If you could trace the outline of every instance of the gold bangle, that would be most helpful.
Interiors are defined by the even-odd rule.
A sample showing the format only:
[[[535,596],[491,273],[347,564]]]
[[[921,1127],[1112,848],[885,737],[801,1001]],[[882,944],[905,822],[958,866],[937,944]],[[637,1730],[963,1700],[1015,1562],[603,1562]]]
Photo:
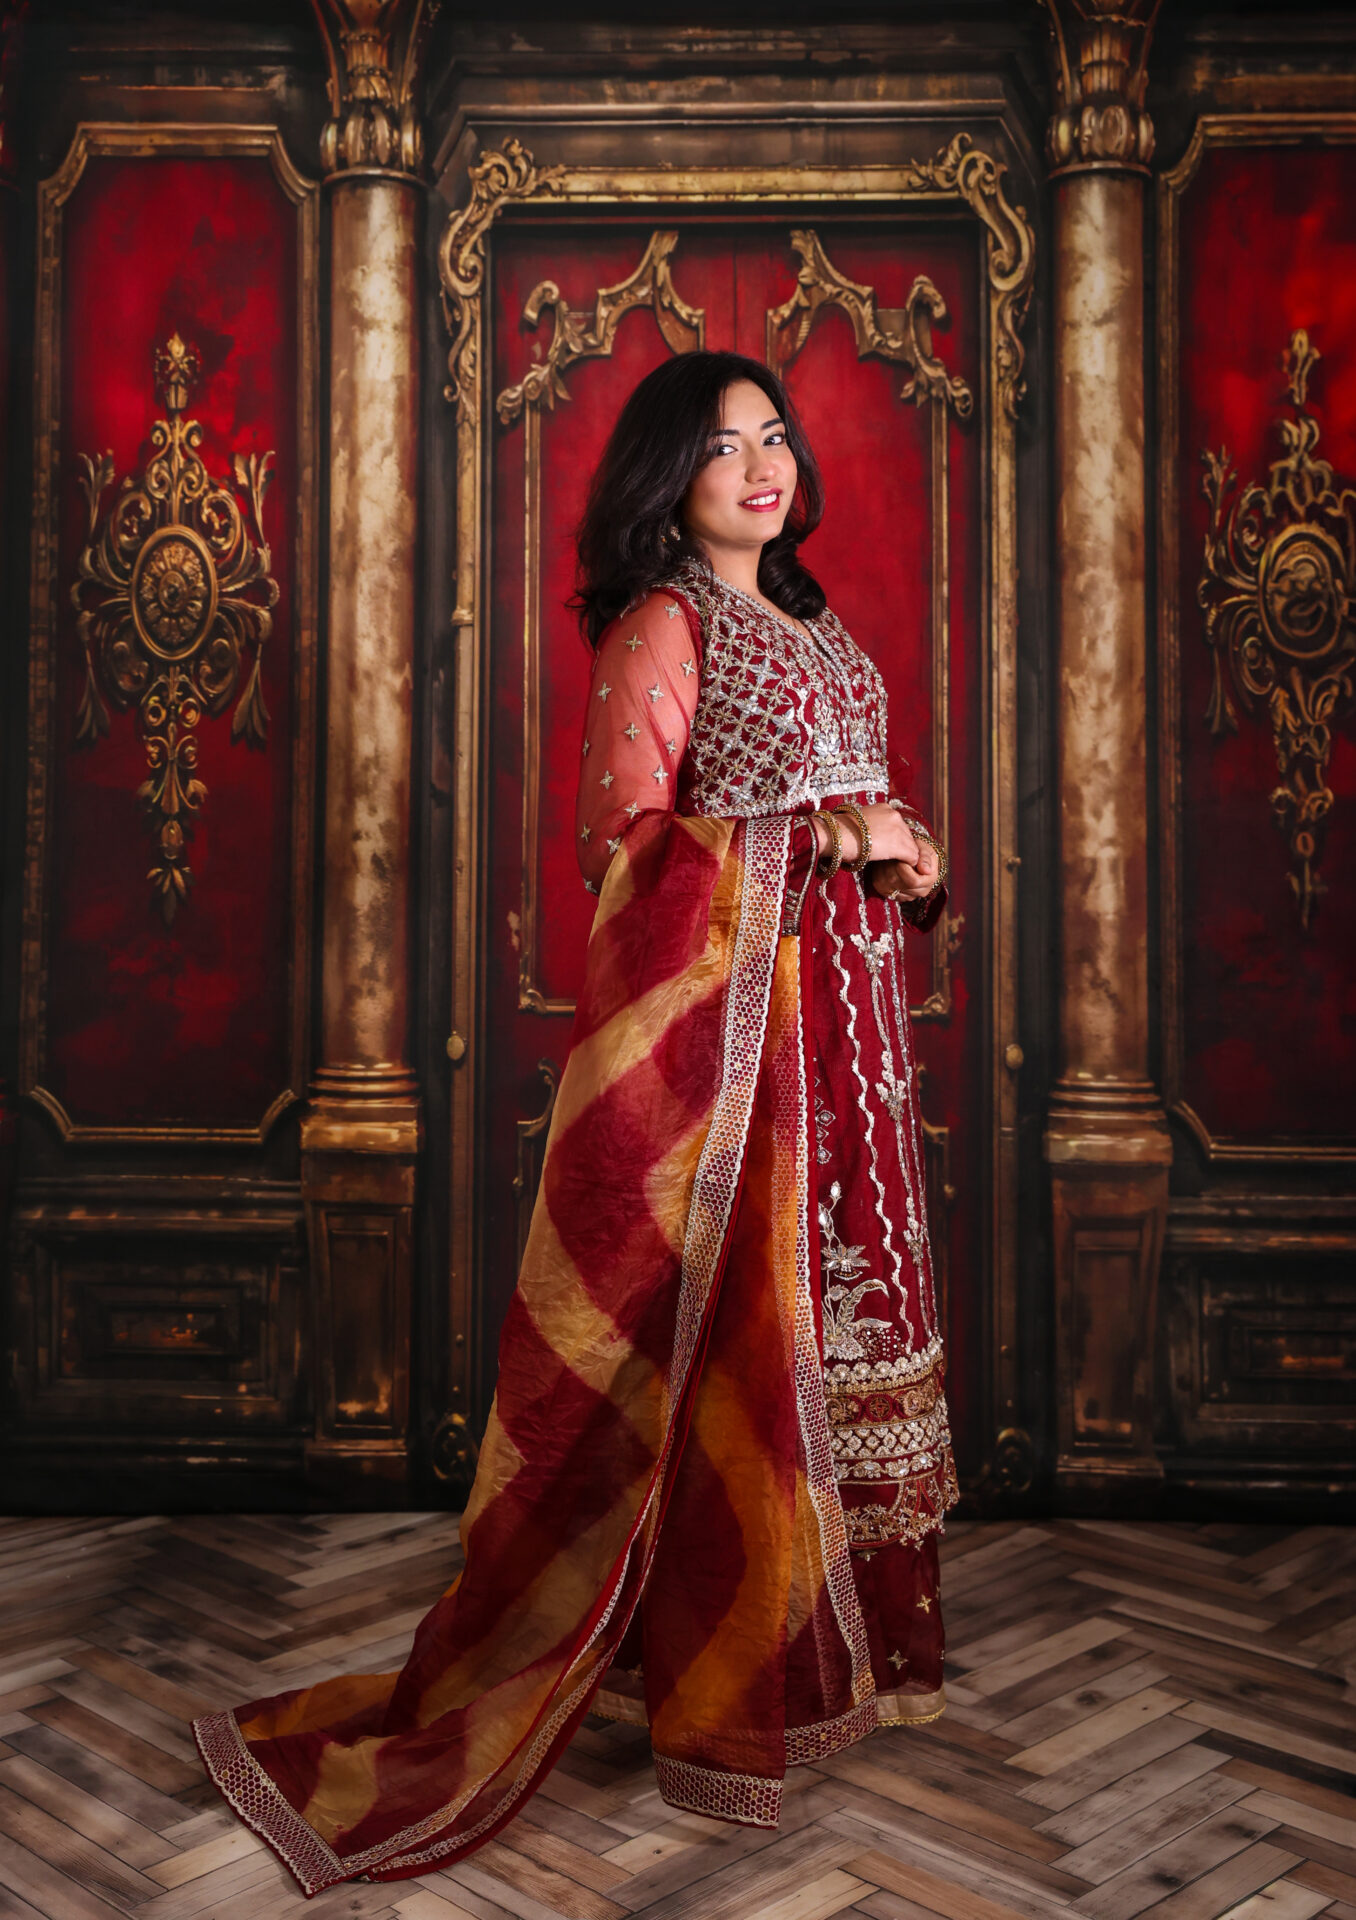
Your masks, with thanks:
[[[914,828],[915,838],[925,844],[932,846],[938,855],[939,869],[931,891],[935,891],[945,880],[949,869],[949,860],[944,846],[925,830]]]
[[[829,838],[829,849],[818,857],[817,868],[822,878],[832,879],[842,864],[842,840],[841,831],[835,818],[826,810],[817,810],[811,819],[823,821]],[[830,864],[825,866],[827,860]]]
[[[871,835],[862,811],[856,804],[850,801],[843,801],[833,812],[848,817],[856,827],[860,842],[860,849],[856,858],[848,863],[848,871],[854,874],[860,874],[871,859]]]

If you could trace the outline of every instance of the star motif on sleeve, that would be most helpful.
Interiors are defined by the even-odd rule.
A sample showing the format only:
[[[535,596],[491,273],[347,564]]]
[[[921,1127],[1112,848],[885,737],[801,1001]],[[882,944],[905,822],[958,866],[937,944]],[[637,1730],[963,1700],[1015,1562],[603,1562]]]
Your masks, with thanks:
[[[640,811],[639,804],[633,801],[623,810],[632,818]]]
[[[928,1596],[924,1595],[919,1597],[916,1607],[930,1613],[931,1601]]]
[[[583,743],[582,753],[585,758],[589,753],[591,744],[588,739],[585,739]]]
[[[637,737],[639,729],[633,720],[627,727],[622,730],[625,736],[632,741]]]
[[[608,769],[601,778],[600,783],[605,789],[609,789],[614,780],[614,775]]]
[[[598,697],[605,703],[607,698],[612,690],[605,681],[600,688]]]
[[[676,743],[672,738],[665,742],[667,752],[673,756],[676,752]]]
[[[582,828],[579,837],[585,843],[589,842],[591,835],[591,828],[587,823]]]
[[[606,842],[609,851],[614,854],[620,849],[621,841],[620,836],[610,839]]]
[[[667,776],[665,771],[661,765],[654,768],[652,776],[658,784],[663,784],[666,780]]]
[[[646,690],[652,702],[657,703],[663,696],[663,686],[657,682],[654,686]]]
[[[638,634],[633,634],[624,644],[633,652],[644,643]]]
[[[897,1651],[888,1656],[889,1662],[898,1671],[902,1668],[905,1658],[901,1652]]]
[[[690,658],[685,660],[680,664],[685,677],[690,677],[696,670],[694,661]]]
[[[676,603],[672,602],[666,604],[666,613],[670,619],[677,617],[680,610]]]

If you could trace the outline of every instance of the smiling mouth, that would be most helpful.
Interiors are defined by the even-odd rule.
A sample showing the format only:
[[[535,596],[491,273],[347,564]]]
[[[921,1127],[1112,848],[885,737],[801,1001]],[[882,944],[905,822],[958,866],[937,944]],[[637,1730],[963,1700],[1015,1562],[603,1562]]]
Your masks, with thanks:
[[[779,505],[781,495],[779,490],[769,490],[749,497],[739,503],[744,508],[755,511],[772,511]]]

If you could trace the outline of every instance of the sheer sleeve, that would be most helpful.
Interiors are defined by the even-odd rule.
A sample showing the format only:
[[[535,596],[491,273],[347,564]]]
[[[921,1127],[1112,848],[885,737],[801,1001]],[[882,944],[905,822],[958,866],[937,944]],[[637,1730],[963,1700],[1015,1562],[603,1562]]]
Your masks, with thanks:
[[[625,831],[642,812],[674,810],[677,775],[685,753],[700,686],[700,646],[683,605],[670,594],[655,590],[604,631],[597,648],[585,709],[575,827],[577,855],[586,886],[596,892]]]

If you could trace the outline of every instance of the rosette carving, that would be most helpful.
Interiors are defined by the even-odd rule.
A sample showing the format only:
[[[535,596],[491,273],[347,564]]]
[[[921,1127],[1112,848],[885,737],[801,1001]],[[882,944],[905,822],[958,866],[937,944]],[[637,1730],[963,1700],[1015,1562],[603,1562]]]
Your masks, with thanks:
[[[188,845],[208,788],[197,776],[199,723],[204,715],[221,715],[240,692],[230,726],[231,739],[263,749],[269,728],[259,669],[278,594],[261,515],[273,454],[234,455],[231,481],[212,479],[199,453],[203,429],[183,414],[201,371],[199,354],[176,335],[155,355],[155,381],[167,413],[150,427],[152,456],[139,479],[124,477],[106,511],[102,502],[116,475],[112,455],[78,456],[89,522],[71,593],[86,670],[76,729],[78,743],[90,747],[111,730],[110,708],[135,711],[149,771],[138,792],[155,848],[149,879],[165,922],[171,924],[191,885]]]
[[[1284,457],[1272,464],[1268,483],[1250,482],[1229,499],[1237,476],[1226,452],[1203,451],[1203,488],[1211,510],[1198,597],[1205,616],[1205,639],[1213,654],[1213,683],[1206,718],[1213,736],[1239,731],[1238,710],[1266,716],[1271,726],[1280,780],[1270,795],[1273,817],[1289,843],[1290,883],[1305,928],[1326,885],[1317,870],[1334,795],[1327,781],[1335,723],[1352,708],[1356,679],[1356,489],[1335,479],[1332,465],[1315,457],[1321,428],[1308,407],[1308,382],[1319,356],[1305,331],[1297,330],[1282,357],[1294,418],[1279,422]]]

